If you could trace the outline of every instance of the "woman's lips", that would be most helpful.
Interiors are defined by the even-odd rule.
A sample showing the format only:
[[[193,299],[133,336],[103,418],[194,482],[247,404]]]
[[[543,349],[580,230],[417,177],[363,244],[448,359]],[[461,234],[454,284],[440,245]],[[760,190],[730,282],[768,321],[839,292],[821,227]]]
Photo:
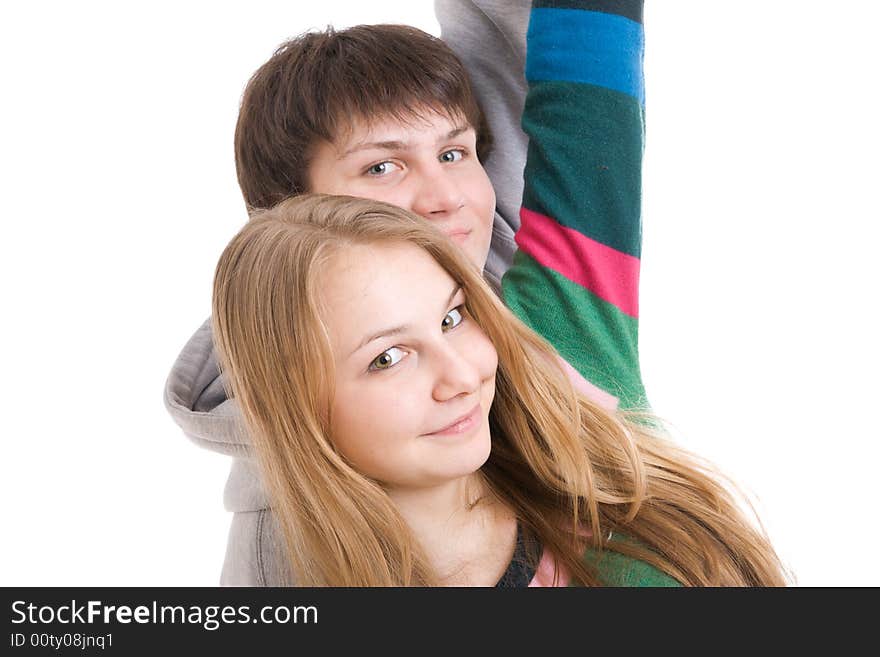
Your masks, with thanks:
[[[478,425],[481,419],[481,407],[478,403],[472,410],[465,415],[455,420],[450,424],[436,431],[425,434],[427,436],[448,436],[461,434],[470,431]]]

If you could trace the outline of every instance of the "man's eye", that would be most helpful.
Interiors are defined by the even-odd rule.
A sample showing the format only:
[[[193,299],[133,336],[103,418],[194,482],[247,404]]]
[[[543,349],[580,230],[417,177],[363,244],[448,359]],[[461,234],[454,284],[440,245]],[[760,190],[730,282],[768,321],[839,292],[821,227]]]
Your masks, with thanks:
[[[388,174],[400,168],[399,166],[389,161],[374,164],[365,171],[369,176],[380,177]]]
[[[406,353],[401,349],[397,347],[394,347],[387,350],[375,358],[371,363],[368,369],[371,371],[384,370],[389,368],[395,365],[402,360]]]
[[[463,306],[458,306],[447,313],[442,322],[441,326],[444,333],[455,328],[463,321],[463,316],[461,310]]]
[[[447,163],[456,162],[461,160],[464,156],[464,151],[461,149],[453,149],[441,153],[439,157],[440,161]]]

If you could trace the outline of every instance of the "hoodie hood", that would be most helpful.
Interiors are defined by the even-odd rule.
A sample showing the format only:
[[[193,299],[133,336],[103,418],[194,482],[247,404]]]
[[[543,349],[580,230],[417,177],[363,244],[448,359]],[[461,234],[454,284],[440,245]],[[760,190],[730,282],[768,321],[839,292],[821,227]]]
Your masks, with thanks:
[[[209,317],[188,341],[175,362],[165,386],[164,401],[167,410],[186,436],[202,447],[230,456],[252,456],[251,448],[237,404],[227,397],[213,345],[211,322]]]
[[[228,512],[241,512],[258,511],[269,507],[269,500],[262,483],[259,469],[237,403],[227,397],[214,349],[210,317],[202,325],[188,341],[175,362],[165,385],[164,402],[169,414],[187,437],[199,446],[215,452],[235,457],[224,491],[224,506]]]

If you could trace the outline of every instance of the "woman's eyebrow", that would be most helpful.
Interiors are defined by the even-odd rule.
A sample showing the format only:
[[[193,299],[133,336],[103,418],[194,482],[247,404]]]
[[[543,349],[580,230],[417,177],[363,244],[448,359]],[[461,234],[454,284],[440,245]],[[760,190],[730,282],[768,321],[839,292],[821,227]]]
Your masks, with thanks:
[[[369,335],[364,338],[359,344],[349,355],[349,357],[371,342],[382,338],[405,333],[410,329],[410,325],[404,324],[384,329]],[[448,307],[456,295],[461,289],[461,285],[456,283],[445,305]]]

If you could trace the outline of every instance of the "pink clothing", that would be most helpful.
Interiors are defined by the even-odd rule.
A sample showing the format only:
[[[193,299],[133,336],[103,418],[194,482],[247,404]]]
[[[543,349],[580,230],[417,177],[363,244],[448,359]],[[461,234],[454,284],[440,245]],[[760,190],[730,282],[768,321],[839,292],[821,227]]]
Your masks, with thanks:
[[[564,358],[560,357],[560,361],[569,379],[577,391],[584,395],[607,411],[613,411],[617,409],[619,401],[618,398],[596,386],[587,380],[572,366],[567,362]]]
[[[536,569],[535,574],[528,586],[531,587],[566,587],[570,579],[569,574],[565,568],[560,565],[558,568],[558,578],[556,578],[557,572],[557,565],[554,556],[545,548],[541,559]]]

